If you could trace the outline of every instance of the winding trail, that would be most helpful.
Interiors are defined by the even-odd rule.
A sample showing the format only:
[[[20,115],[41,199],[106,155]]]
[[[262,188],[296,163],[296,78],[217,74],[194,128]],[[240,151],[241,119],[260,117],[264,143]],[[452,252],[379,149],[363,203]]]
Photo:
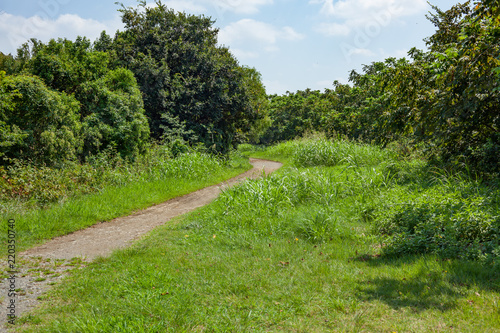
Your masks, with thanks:
[[[250,159],[252,169],[236,177],[219,184],[208,187],[148,208],[131,215],[114,219],[110,221],[97,224],[88,228],[66,235],[55,238],[44,244],[19,253],[17,257],[19,271],[16,277],[16,287],[19,291],[16,301],[16,316],[33,308],[38,302],[38,297],[46,291],[55,283],[65,276],[71,270],[82,266],[98,257],[109,256],[114,250],[127,247],[142,236],[156,227],[164,224],[174,217],[187,213],[207,204],[216,199],[223,189],[234,185],[248,178],[254,179],[274,171],[283,165],[278,162],[256,159]],[[1,285],[1,303],[0,332],[4,331],[4,323],[6,323],[8,298],[7,297],[9,285],[8,280],[4,278]]]

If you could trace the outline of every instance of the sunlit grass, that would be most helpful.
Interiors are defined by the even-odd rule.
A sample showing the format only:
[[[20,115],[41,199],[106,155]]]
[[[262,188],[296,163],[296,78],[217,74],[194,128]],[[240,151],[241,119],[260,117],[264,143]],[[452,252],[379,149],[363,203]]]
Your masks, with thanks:
[[[98,222],[110,220],[167,200],[225,180],[248,170],[250,166],[246,160],[235,155],[230,161],[223,161],[216,157],[196,152],[191,152],[174,159],[160,159],[143,164],[129,175],[121,174],[117,177],[130,179],[119,184],[105,184],[99,191],[88,194],[73,195],[59,202],[50,204],[43,208],[35,206],[20,210],[13,207],[13,211],[7,210],[2,215],[2,219],[15,219],[18,251],[24,249],[57,236],[63,235],[92,225]],[[6,242],[7,232],[1,232],[0,240]],[[0,229],[5,230],[6,224]]]
[[[403,162],[377,148],[366,157],[358,156],[357,161],[341,158],[338,163],[309,163],[315,167],[303,167],[295,153],[311,151],[292,148],[282,160],[289,161],[285,167],[263,179],[246,181],[236,188],[228,189],[213,203],[154,231],[150,236],[126,250],[118,251],[108,259],[102,259],[79,271],[55,290],[44,307],[23,319],[26,331],[43,332],[215,332],[433,332],[446,331],[469,332],[500,332],[500,270],[493,262],[454,259],[432,254],[386,256],[384,240],[375,227],[384,210],[394,212],[410,203],[446,196],[458,201],[460,194],[478,200],[489,193],[486,210],[498,211],[494,191],[478,187],[473,191],[464,191],[466,179],[437,183],[421,161]],[[372,149],[368,145],[359,151]]]

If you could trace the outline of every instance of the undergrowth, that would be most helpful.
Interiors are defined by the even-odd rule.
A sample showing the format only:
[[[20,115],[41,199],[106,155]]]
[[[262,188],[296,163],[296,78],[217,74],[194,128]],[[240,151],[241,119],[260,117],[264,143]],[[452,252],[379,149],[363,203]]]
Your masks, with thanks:
[[[287,158],[295,168],[306,168],[305,171],[292,170],[284,177],[273,176],[254,185],[247,184],[241,190],[248,209],[252,207],[273,207],[273,214],[280,209],[279,205],[287,204],[291,209],[297,202],[332,207],[347,196],[357,198],[352,204],[357,211],[357,218],[371,224],[373,232],[381,239],[383,254],[392,256],[406,254],[434,254],[447,258],[457,258],[477,260],[500,267],[500,189],[494,185],[488,185],[464,173],[448,171],[427,165],[424,160],[399,158],[395,152],[368,145],[345,141],[331,141],[323,139],[302,139],[279,144],[269,148],[265,154]],[[260,191],[250,187],[263,187],[268,183],[275,183],[273,187]],[[269,197],[262,200],[262,193]],[[335,166],[336,169],[323,168]]]
[[[2,171],[3,175],[0,182],[2,193],[0,197],[0,216],[3,220],[14,219],[16,223],[17,244],[19,249],[23,249],[51,238],[81,229],[102,221],[106,221],[164,201],[219,182],[243,172],[250,167],[247,161],[235,152],[227,159],[191,149],[184,152],[177,152],[175,158],[166,146],[155,146],[146,154],[133,161],[126,161],[114,155],[99,155],[86,164],[75,164],[59,169],[18,164]],[[0,241],[6,241],[6,231],[0,234]],[[6,230],[6,223],[0,229]]]
[[[196,179],[205,177],[213,171],[218,173],[224,166],[224,160],[198,151],[192,150],[174,154],[167,146],[157,145],[152,147],[143,155],[137,157],[132,161],[124,160],[112,150],[108,150],[98,155],[89,158],[89,162],[81,164],[69,162],[60,168],[46,167],[38,167],[28,163],[17,162],[13,165],[6,168],[0,167],[0,214],[9,212],[16,203],[22,208],[28,207],[44,207],[53,203],[60,202],[79,195],[98,192],[109,186],[122,186],[129,183],[141,181],[152,181],[164,179],[171,177],[180,177],[190,179]]]
[[[394,153],[370,146],[353,147],[353,142],[301,141],[277,145],[257,155],[273,159],[278,151],[286,166],[271,175],[255,180],[248,180],[233,188],[227,189],[213,203],[155,231],[132,247],[80,270],[56,289],[43,308],[21,319],[26,332],[169,332],[206,331],[243,332],[428,332],[453,330],[459,332],[500,331],[500,273],[497,254],[485,245],[498,212],[498,190],[460,176],[439,175],[422,160],[400,160]],[[451,247],[456,240],[439,228],[425,228],[448,219],[465,227],[455,230],[453,235],[465,235],[486,247],[472,250],[484,257],[470,256],[460,246],[444,253],[427,241],[428,247],[412,247],[411,231],[426,230],[435,238],[445,237]],[[320,153],[307,145],[323,149]],[[353,156],[355,151],[367,156]]]

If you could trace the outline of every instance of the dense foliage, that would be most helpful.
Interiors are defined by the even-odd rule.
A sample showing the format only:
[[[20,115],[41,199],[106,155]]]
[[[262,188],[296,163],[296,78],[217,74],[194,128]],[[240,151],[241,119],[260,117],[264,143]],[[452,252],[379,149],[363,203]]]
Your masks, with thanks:
[[[364,66],[362,74],[352,70],[350,76],[351,86],[334,82],[334,89],[323,92],[306,90],[284,96],[271,96],[268,112],[273,122],[263,138],[263,142],[287,140],[312,130],[325,132],[330,137],[342,136],[382,144],[398,140],[423,146],[436,157],[452,164],[464,162],[478,172],[491,176],[500,172],[500,20],[497,14],[499,6],[492,2],[483,2],[474,7],[468,2],[454,6],[446,12],[434,7],[435,13],[428,17],[436,27],[436,33],[427,39],[428,51],[413,49],[409,52],[409,59],[390,58]]]
[[[158,2],[156,7],[150,8],[144,2],[137,8],[121,8],[125,30],[116,34],[114,41],[104,48],[113,52],[117,58],[117,62],[133,71],[138,80],[144,98],[146,113],[150,120],[151,130],[153,138],[159,138],[177,128],[185,139],[192,138],[219,152],[227,152],[235,142],[237,130],[248,131],[252,122],[257,116],[257,106],[253,95],[255,91],[253,86],[246,83],[253,80],[251,70],[241,67],[228,49],[217,45],[217,29],[212,26],[214,22],[210,18],[177,13]],[[256,87],[263,87],[258,79]],[[101,36],[101,40],[110,40],[105,36]]]
[[[79,105],[74,97],[48,89],[40,78],[20,74],[19,76],[8,76],[0,80],[0,117],[4,125],[1,133],[2,139],[2,155],[8,158],[27,159],[37,162],[50,164],[62,161],[75,159],[82,145],[81,139],[79,134],[82,126],[78,118]]]
[[[4,144],[1,154],[11,163],[13,159],[30,160],[36,164],[60,165],[66,161],[81,160],[108,149],[114,149],[124,157],[132,157],[143,151],[148,143],[149,129],[140,92],[132,72],[122,68],[110,69],[108,54],[93,50],[91,43],[86,38],[79,38],[74,42],[62,39],[50,41],[47,45],[34,40],[19,49],[16,61],[4,64],[4,68],[18,73],[4,77],[0,83],[1,94],[0,113],[3,122],[15,133],[19,133],[18,140],[9,140],[10,144]]]
[[[0,150],[1,164],[8,165],[18,160],[28,160],[37,165],[61,166],[68,161],[83,161],[104,151],[116,151],[121,157],[134,158],[145,151],[151,138],[157,140],[166,139],[184,145],[184,141],[193,143],[200,142],[215,152],[227,153],[234,144],[246,138],[259,116],[259,110],[266,101],[266,96],[260,75],[255,69],[241,66],[227,49],[217,45],[217,30],[210,18],[177,13],[158,2],[155,7],[148,7],[144,1],[136,8],[122,7],[121,11],[125,29],[111,38],[104,31],[94,44],[84,37],[78,37],[74,42],[66,39],[52,40],[45,44],[33,39],[26,43],[19,49],[16,57],[0,54]]]
[[[264,235],[284,233],[291,238],[299,234],[300,238],[316,242],[322,242],[337,238],[354,237],[347,229],[353,223],[362,222],[367,228],[371,228],[381,247],[381,254],[392,256],[432,254],[444,258],[456,258],[481,261],[498,267],[500,263],[500,191],[497,186],[485,185],[460,173],[447,173],[418,159],[401,159],[393,149],[384,149],[371,145],[339,140],[332,141],[323,139],[301,139],[281,143],[268,148],[265,156],[279,157],[289,162],[294,168],[284,176],[273,175],[264,180],[250,183],[222,196],[219,205],[227,205],[226,213],[218,217],[211,216],[206,226],[219,226],[224,224],[220,220],[228,221],[232,214],[237,216],[233,221],[238,223],[230,226],[235,233],[249,225],[254,232]],[[301,204],[305,206],[303,211],[293,213]]]
[[[212,152],[225,153],[237,142],[270,143],[289,140],[317,131],[325,133],[327,138],[341,138],[399,147],[399,152],[408,153],[414,145],[437,161],[463,166],[497,186],[500,167],[500,22],[498,5],[493,1],[484,1],[474,6],[467,2],[443,11],[436,7],[428,19],[436,26],[436,33],[427,39],[428,51],[412,49],[404,59],[391,58],[364,66],[362,73],[351,71],[349,85],[334,82],[334,87],[323,92],[308,90],[267,97],[259,74],[255,69],[241,66],[226,48],[217,45],[217,32],[210,18],[177,13],[158,2],[154,8],[143,2],[136,8],[121,8],[125,30],[112,37],[103,32],[93,44],[86,38],[50,40],[46,45],[34,39],[21,47],[16,57],[0,54],[0,199],[42,203],[55,202],[70,193],[88,193],[97,189],[96,180],[103,178],[102,186],[119,182],[133,165],[149,158],[150,139],[165,140],[169,156],[181,163],[190,143],[200,143]],[[386,237],[384,251],[389,254],[432,253],[448,257],[498,260],[498,190],[459,180],[452,191],[444,193],[445,186],[438,187],[442,197],[431,190],[442,178],[429,179],[433,171],[425,170],[419,190],[429,196],[391,202],[383,209],[365,206],[361,218],[375,221],[375,230]],[[347,191],[365,193],[404,185],[413,167],[396,161],[391,153],[366,145],[321,140],[285,143],[270,149],[270,155],[282,156],[298,167],[335,167],[345,164],[361,183],[346,181]],[[304,235],[326,223],[327,213],[311,220],[312,226],[302,225]],[[317,193],[339,195],[338,186],[324,179],[329,188],[322,187]],[[356,171],[376,172],[369,177]],[[291,184],[296,191],[304,185]],[[278,187],[287,187],[286,182],[278,182]],[[293,193],[286,196],[289,203]]]

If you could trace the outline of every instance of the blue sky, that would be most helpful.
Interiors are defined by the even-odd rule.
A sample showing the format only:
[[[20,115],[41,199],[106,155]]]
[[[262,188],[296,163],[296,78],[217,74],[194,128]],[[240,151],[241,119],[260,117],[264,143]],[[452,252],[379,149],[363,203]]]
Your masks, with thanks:
[[[425,0],[202,0],[163,0],[169,8],[193,14],[210,16],[216,21],[215,26],[220,29],[219,43],[228,47],[242,65],[254,67],[261,73],[268,93],[282,94],[288,91],[331,88],[334,80],[346,83],[351,69],[361,70],[362,65],[392,57],[404,57],[411,47],[425,48],[424,38],[432,35],[435,29],[425,16],[431,8]],[[46,43],[51,38],[65,37],[74,40],[78,35],[87,37],[94,41],[103,29],[113,36],[115,31],[123,27],[115,0],[0,0],[0,52],[15,54],[18,47],[32,36]],[[446,10],[458,2],[450,0],[430,1]],[[122,0],[126,6],[136,6],[137,2],[133,0]],[[149,5],[154,5],[154,1],[148,1]]]

